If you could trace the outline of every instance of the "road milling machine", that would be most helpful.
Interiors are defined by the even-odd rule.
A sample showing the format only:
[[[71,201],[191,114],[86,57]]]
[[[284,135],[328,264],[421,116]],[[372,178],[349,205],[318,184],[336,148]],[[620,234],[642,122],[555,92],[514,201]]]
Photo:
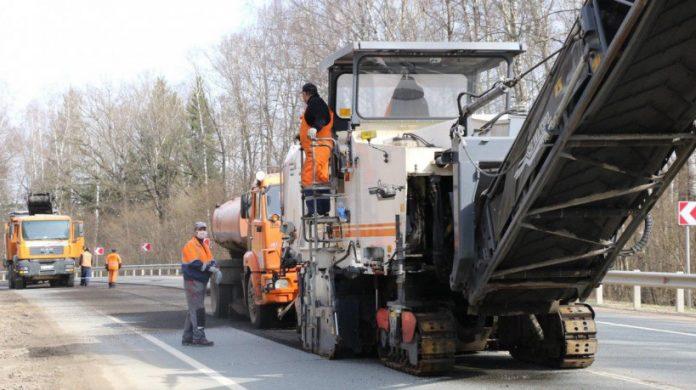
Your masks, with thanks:
[[[328,73],[328,103],[334,113],[334,137],[314,140],[311,148],[329,147],[332,151],[330,183],[313,183],[314,194],[300,198],[301,150],[292,148],[283,165],[284,256],[301,264],[297,305],[298,327],[303,348],[329,358],[346,353],[376,353],[387,366],[417,375],[441,374],[452,367],[457,354],[488,350],[507,350],[517,359],[555,367],[580,368],[592,365],[597,344],[593,309],[583,302],[600,282],[617,257],[626,253],[630,237],[639,232],[647,214],[694,150],[696,109],[696,2],[687,0],[587,0],[528,115],[515,109],[510,92],[523,76],[513,74],[511,64],[524,49],[519,43],[482,43],[356,42],[328,57],[321,65]],[[306,202],[329,198],[332,207],[328,215],[307,214]]]

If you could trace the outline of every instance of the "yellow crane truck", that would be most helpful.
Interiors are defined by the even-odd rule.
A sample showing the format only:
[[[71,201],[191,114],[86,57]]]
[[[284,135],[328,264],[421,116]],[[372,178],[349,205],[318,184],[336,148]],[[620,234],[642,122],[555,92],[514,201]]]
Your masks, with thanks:
[[[47,193],[29,194],[27,201],[27,211],[11,212],[8,221],[5,225],[5,257],[3,263],[7,278],[11,289],[22,289],[28,285],[46,281],[53,287],[58,286],[72,287],[74,282],[76,262],[82,252],[85,243],[83,222],[73,220],[70,216],[54,213],[51,195]]]

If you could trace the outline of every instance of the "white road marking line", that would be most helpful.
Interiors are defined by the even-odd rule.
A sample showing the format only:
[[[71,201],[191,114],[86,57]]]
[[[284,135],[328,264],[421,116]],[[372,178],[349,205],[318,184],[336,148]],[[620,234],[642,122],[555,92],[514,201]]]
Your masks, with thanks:
[[[603,321],[596,321],[597,323],[611,326],[620,327],[651,331],[663,333],[673,334],[692,337],[696,337],[696,333],[689,333],[660,329],[645,327],[630,325],[616,323]]]
[[[600,376],[618,380],[640,385],[648,387],[657,389],[670,390],[681,389],[677,387],[643,380],[618,374],[603,371],[599,371],[592,369],[586,369],[582,372],[588,372],[592,374]]]
[[[104,316],[143,338],[179,360],[189,365],[195,369],[200,373],[214,380],[225,387],[235,389],[246,389],[245,387],[233,380],[224,376],[218,372],[210,368],[197,360],[174,348],[164,342],[153,336],[139,331],[139,330],[125,322],[115,317],[105,314]]]

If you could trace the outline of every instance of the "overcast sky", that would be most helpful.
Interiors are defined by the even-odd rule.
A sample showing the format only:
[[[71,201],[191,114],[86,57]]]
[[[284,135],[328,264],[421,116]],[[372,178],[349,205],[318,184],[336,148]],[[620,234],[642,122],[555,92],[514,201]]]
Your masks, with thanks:
[[[0,0],[0,99],[7,100],[13,110],[20,110],[32,100],[42,100],[56,95],[70,86],[81,87],[85,85],[134,80],[143,74],[162,75],[173,83],[183,82],[192,72],[191,60],[215,44],[225,35],[242,28],[253,15],[249,0]]]

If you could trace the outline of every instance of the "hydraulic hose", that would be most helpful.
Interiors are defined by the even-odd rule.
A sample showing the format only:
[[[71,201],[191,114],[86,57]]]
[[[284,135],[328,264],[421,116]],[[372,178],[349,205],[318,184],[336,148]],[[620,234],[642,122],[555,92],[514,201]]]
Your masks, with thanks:
[[[619,252],[619,255],[624,257],[631,256],[635,255],[643,251],[647,245],[651,236],[654,221],[651,214],[647,214],[644,221],[644,226],[643,233],[640,239],[630,248]]]

